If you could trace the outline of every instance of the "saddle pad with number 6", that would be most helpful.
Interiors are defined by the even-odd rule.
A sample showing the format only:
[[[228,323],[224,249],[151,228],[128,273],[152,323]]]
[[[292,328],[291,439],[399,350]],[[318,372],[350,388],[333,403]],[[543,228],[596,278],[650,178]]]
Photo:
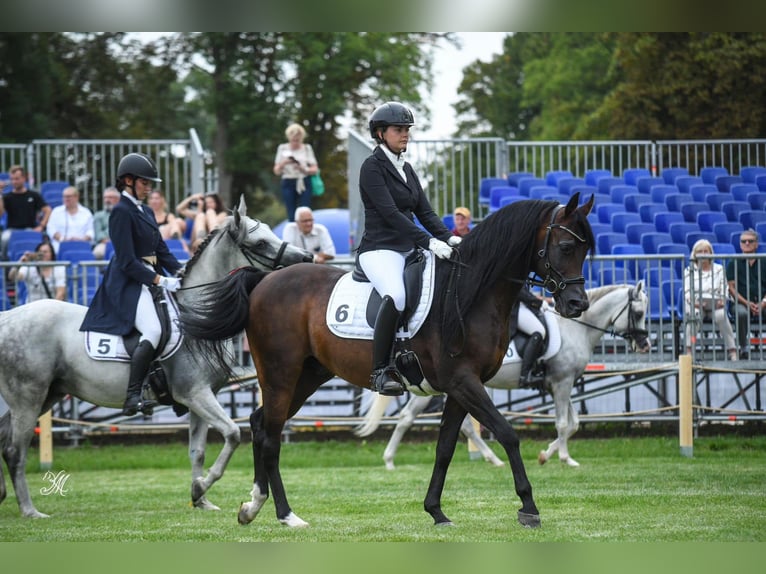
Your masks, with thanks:
[[[124,362],[130,362],[130,356],[127,351],[122,336],[92,331],[86,331],[84,335],[86,351],[90,358],[97,360],[102,360]],[[180,347],[183,338],[178,325],[178,310],[174,297],[166,296],[165,300],[168,304],[168,314],[170,319],[171,331],[168,341],[158,359],[165,360],[171,357]]]
[[[368,282],[360,282],[352,280],[352,273],[348,272],[342,276],[335,286],[330,296],[326,313],[326,323],[329,329],[334,335],[344,338],[351,338],[372,340],[374,331],[367,321],[366,313],[369,300],[373,292],[372,284]],[[422,325],[429,312],[432,303],[434,290],[435,267],[431,252],[425,252],[426,262],[423,273],[422,289],[417,306],[408,321],[409,332],[401,335],[408,337],[413,337]]]

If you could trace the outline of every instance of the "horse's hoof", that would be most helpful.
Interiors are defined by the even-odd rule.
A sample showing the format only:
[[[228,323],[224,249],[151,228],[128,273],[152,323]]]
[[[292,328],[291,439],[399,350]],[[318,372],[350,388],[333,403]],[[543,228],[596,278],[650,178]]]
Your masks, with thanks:
[[[238,514],[237,518],[240,525],[246,525],[251,523],[255,517],[255,515],[251,515],[249,508],[250,503],[242,502]]]
[[[518,511],[518,520],[521,525],[527,528],[536,528],[540,527],[541,523],[539,514],[531,514],[520,511]]]
[[[204,485],[204,480],[201,476],[192,481],[191,495],[193,503],[195,507],[197,506],[199,501],[202,500],[205,494],[206,490],[203,485]]]
[[[545,451],[540,451],[538,455],[538,461],[540,465],[543,465],[548,461]]]
[[[36,510],[33,510],[33,511],[25,513],[22,515],[26,518],[38,519],[43,518],[48,518],[51,516],[50,515],[43,513],[40,512]]]
[[[560,461],[571,467],[579,467],[580,465],[577,461],[571,458],[567,458]]]
[[[193,507],[203,510],[214,511],[221,511],[220,507],[208,501],[206,497],[203,496],[195,502],[193,503]]]
[[[498,458],[494,457],[495,458],[487,457],[489,458],[485,458],[485,461],[491,464],[496,467],[501,467],[506,466],[504,462]]]
[[[455,527],[455,525],[452,521],[448,520],[449,521],[435,523],[435,526],[440,527]]]
[[[309,523],[306,522],[292,512],[290,512],[287,517],[278,519],[281,524],[288,526],[292,528],[301,528],[308,527]]]

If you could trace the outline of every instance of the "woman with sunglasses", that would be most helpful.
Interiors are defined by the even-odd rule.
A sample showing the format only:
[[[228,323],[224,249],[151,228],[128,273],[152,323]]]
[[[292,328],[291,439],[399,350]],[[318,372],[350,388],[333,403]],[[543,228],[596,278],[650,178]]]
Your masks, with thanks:
[[[118,166],[116,187],[121,193],[120,201],[113,207],[109,220],[109,234],[115,250],[80,329],[124,336],[136,329],[140,334],[139,343],[132,354],[126,401],[123,407],[123,415],[132,416],[140,410],[145,414],[151,414],[154,403],[143,399],[141,394],[143,383],[155,354],[161,335],[161,324],[155,308],[150,287],[161,287],[173,292],[180,288],[180,279],[171,276],[182,266],[170,252],[163,239],[153,213],[144,202],[156,183],[161,183],[156,166],[151,158],[141,153],[129,153],[121,159]]]
[[[727,266],[726,275],[731,296],[736,303],[734,308],[737,326],[737,333],[741,359],[749,359],[750,349],[750,343],[749,334],[751,329],[761,330],[766,316],[766,259],[758,259],[754,257],[758,250],[759,235],[753,228],[742,232],[740,236],[740,246],[742,254],[754,256],[750,258],[734,259],[730,260]]]

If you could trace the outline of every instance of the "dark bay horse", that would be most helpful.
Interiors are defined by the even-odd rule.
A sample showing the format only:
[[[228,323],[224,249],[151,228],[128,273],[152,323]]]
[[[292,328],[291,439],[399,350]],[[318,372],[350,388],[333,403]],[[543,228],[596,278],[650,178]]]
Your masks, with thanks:
[[[424,506],[437,524],[452,524],[441,510],[441,495],[462,422],[468,412],[495,435],[508,456],[517,494],[523,503],[517,518],[524,527],[539,527],[540,519],[520,453],[518,436],[495,406],[482,385],[499,371],[509,343],[509,320],[517,292],[533,271],[556,300],[556,308],[564,317],[577,317],[589,307],[581,269],[586,256],[595,246],[587,216],[594,198],[578,208],[579,195],[574,195],[565,207],[553,201],[527,200],[511,204],[490,215],[466,236],[451,261],[436,260],[433,306],[420,329],[410,342],[428,382],[436,390],[447,394],[437,445],[435,463]],[[319,386],[336,375],[357,386],[368,388],[371,368],[371,341],[336,337],[326,326],[326,312],[331,291],[345,271],[324,265],[299,264],[267,275],[257,271],[235,273],[210,289],[191,313],[182,313],[181,322],[187,336],[212,347],[246,329],[262,392],[263,406],[250,415],[255,473],[251,502],[241,504],[238,519],[241,524],[251,523],[273,491],[277,518],[282,523],[294,527],[307,525],[289,506],[279,468],[281,435],[286,420],[293,416]]]
[[[48,516],[36,509],[31,499],[26,476],[27,453],[38,417],[68,394],[102,407],[122,408],[129,372],[129,363],[94,359],[86,353],[83,333],[78,331],[88,307],[47,298],[0,313],[0,392],[10,409],[0,417],[0,448],[11,477],[22,516],[38,518]],[[189,455],[192,467],[191,496],[195,508],[219,509],[207,500],[205,493],[222,475],[240,440],[240,431],[214,395],[228,382],[227,375],[183,342],[175,354],[162,361],[169,388],[176,402],[190,410]],[[208,236],[178,275],[182,278],[182,289],[176,293],[179,304],[194,307],[204,285],[218,281],[233,269],[246,265],[269,269],[311,260],[311,255],[301,249],[286,244],[272,232],[269,226],[246,216],[245,202],[240,200],[239,208]],[[212,467],[204,475],[205,449],[209,425],[224,437],[224,444]],[[3,471],[0,464],[0,504],[7,494]]]

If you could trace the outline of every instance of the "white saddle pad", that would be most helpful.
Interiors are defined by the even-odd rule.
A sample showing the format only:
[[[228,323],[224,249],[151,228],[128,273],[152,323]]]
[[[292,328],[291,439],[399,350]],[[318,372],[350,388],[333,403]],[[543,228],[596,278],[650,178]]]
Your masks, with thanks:
[[[326,315],[326,324],[332,333],[342,338],[373,339],[373,328],[367,323],[366,312],[368,301],[373,291],[372,283],[353,281],[351,271],[340,278],[332,292],[328,303]],[[429,312],[433,299],[435,271],[432,254],[425,251],[426,263],[424,269],[421,296],[416,309],[410,318],[408,323],[409,331],[401,336],[413,337],[422,325]]]
[[[131,356],[127,353],[122,336],[92,331],[88,331],[84,333],[85,350],[91,359],[98,360],[129,362]],[[166,297],[170,319],[171,333],[167,343],[159,357],[160,360],[165,360],[171,357],[179,348],[183,339],[178,324],[178,310],[174,297]]]
[[[558,353],[561,347],[561,335],[558,321],[554,310],[546,304],[543,309],[543,315],[545,319],[548,336],[548,344],[544,352],[540,358],[544,361],[549,359]],[[513,340],[511,340],[507,351],[503,361],[503,365],[515,362],[521,362],[521,357],[518,352]]]

